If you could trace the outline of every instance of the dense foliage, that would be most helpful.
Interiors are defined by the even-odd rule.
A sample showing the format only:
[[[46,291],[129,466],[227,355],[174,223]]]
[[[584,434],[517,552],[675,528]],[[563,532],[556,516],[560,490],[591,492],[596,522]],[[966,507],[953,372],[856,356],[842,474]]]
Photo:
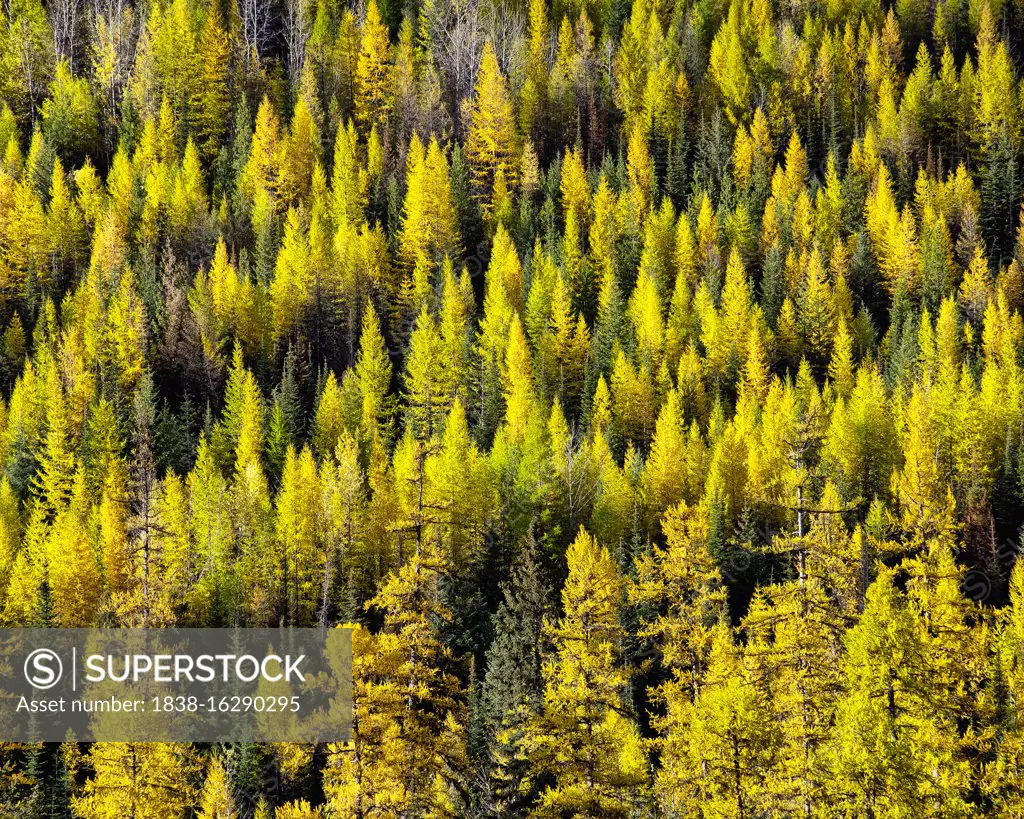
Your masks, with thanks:
[[[352,8],[327,0],[6,0],[0,28],[0,624],[7,626],[355,626],[355,727],[350,745],[206,746],[125,744],[0,746],[0,817],[106,819],[401,817],[1022,817],[1024,808],[1024,560],[1015,568],[1024,486],[1024,222],[1021,215],[1024,86],[1016,77],[1024,20],[1021,0],[810,0],[773,5],[771,0],[388,0]]]

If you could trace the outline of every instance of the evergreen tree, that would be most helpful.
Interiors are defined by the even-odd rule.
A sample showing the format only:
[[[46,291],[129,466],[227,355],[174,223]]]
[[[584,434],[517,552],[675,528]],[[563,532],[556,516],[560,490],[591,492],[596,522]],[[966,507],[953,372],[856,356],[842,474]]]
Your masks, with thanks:
[[[531,528],[514,566],[510,582],[504,587],[502,600],[494,617],[495,636],[487,653],[487,669],[482,690],[481,702],[488,745],[488,782],[496,812],[524,815],[536,794],[527,791],[529,771],[524,743],[528,722],[540,711],[543,691],[541,642],[544,620],[552,614],[551,595],[545,580],[538,546]]]

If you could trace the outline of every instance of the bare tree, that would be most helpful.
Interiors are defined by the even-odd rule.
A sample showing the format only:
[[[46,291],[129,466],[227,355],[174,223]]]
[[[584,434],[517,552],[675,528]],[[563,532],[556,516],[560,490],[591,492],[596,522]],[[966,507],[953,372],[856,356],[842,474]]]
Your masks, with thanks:
[[[285,0],[283,17],[284,35],[287,52],[287,66],[290,80],[294,85],[299,82],[305,57],[305,49],[310,30],[310,12],[308,0]]]
[[[599,465],[596,461],[591,447],[584,437],[580,435],[577,429],[573,425],[561,450],[555,454],[555,470],[562,483],[562,499],[566,506],[571,531],[575,531],[577,525],[585,520],[599,488]]]
[[[259,58],[266,50],[269,42],[274,33],[273,28],[273,18],[270,0],[239,0],[239,12],[242,23],[242,33],[245,50],[245,57],[247,61]]]
[[[459,113],[461,102],[471,96],[486,37],[485,25],[478,4],[473,0],[428,0],[424,5],[424,27],[431,51],[451,98],[456,123],[460,122]]]
[[[93,73],[99,86],[104,89],[103,106],[107,115],[103,121],[104,133],[109,136],[109,124],[115,115],[122,91],[134,64],[140,32],[140,18],[127,0],[94,0],[88,11],[91,30],[91,60]]]
[[[523,4],[510,0],[490,0],[485,5],[483,14],[487,39],[491,42],[500,66],[507,77],[514,81],[521,74],[524,64],[525,42],[527,27],[527,21],[521,7]]]
[[[75,62],[75,55],[81,0],[53,0],[47,4],[53,33],[55,55],[58,61],[66,60],[70,69],[74,72]]]
[[[14,44],[18,60],[17,75],[21,91],[24,95],[25,110],[28,115],[33,117],[45,93],[46,88],[52,76],[52,56],[50,52],[51,44],[42,27],[30,23],[26,15],[20,15],[16,19],[7,21],[10,26],[10,36],[8,41]]]

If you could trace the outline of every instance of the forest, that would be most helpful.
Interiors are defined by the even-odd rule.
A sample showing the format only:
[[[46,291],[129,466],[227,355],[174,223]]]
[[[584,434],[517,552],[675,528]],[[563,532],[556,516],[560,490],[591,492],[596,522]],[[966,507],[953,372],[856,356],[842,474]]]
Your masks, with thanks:
[[[1023,0],[48,0],[4,0],[0,17],[0,627],[351,627],[354,645],[352,741],[332,744],[0,743],[0,818],[9,819],[775,818],[898,819],[1024,816],[1024,490],[1024,102]]]

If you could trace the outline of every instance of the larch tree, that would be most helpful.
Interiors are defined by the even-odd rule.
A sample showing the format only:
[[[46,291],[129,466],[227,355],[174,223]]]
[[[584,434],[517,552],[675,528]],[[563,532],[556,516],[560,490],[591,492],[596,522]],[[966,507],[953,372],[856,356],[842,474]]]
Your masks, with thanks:
[[[568,575],[562,593],[563,617],[545,622],[545,631],[555,651],[543,664],[544,695],[542,713],[528,726],[526,742],[536,776],[551,776],[552,783],[541,791],[534,816],[591,815],[626,816],[643,806],[648,784],[648,763],[637,728],[624,707],[622,696],[629,676],[619,663],[619,645],[623,636],[618,621],[624,591],[621,577],[607,549],[600,547],[591,535],[582,529],[567,551]]]
[[[706,672],[698,694],[692,701],[679,691],[668,703],[661,769],[657,784],[657,799],[668,814],[731,817],[740,818],[765,812],[770,804],[770,782],[774,772],[779,736],[766,690],[746,663],[725,622],[721,621],[713,630]]]
[[[355,100],[356,116],[367,135],[373,127],[385,131],[394,95],[392,74],[390,36],[387,27],[381,18],[376,0],[371,0],[366,9],[366,18],[363,25],[355,78],[356,95]]]
[[[368,304],[364,312],[358,352],[354,372],[362,402],[361,431],[371,442],[376,435],[388,437],[393,411],[393,399],[389,394],[393,368],[377,314],[372,305]]]
[[[84,758],[91,772],[80,795],[72,798],[72,807],[76,815],[86,819],[112,819],[116,817],[133,816],[139,819],[176,819],[194,807],[197,795],[193,783],[198,767],[194,751],[187,745],[168,743],[96,743]]]
[[[202,81],[196,84],[193,91],[194,97],[190,105],[191,123],[200,152],[205,162],[211,163],[219,152],[226,136],[231,102],[230,97],[230,43],[222,18],[219,3],[211,3],[207,9],[199,37],[198,52]]]
[[[414,135],[406,179],[407,189],[403,210],[403,219],[399,239],[399,254],[404,264],[413,270],[429,273],[440,268],[445,256],[458,257],[460,243],[457,215],[453,199],[448,162],[436,139],[432,138],[425,152]]]
[[[514,111],[506,80],[502,73],[492,44],[488,41],[484,46],[477,81],[474,91],[469,130],[465,145],[465,152],[470,164],[474,189],[485,213],[490,214],[493,208],[492,198],[499,180],[511,188],[515,187],[518,176],[520,146]]]

